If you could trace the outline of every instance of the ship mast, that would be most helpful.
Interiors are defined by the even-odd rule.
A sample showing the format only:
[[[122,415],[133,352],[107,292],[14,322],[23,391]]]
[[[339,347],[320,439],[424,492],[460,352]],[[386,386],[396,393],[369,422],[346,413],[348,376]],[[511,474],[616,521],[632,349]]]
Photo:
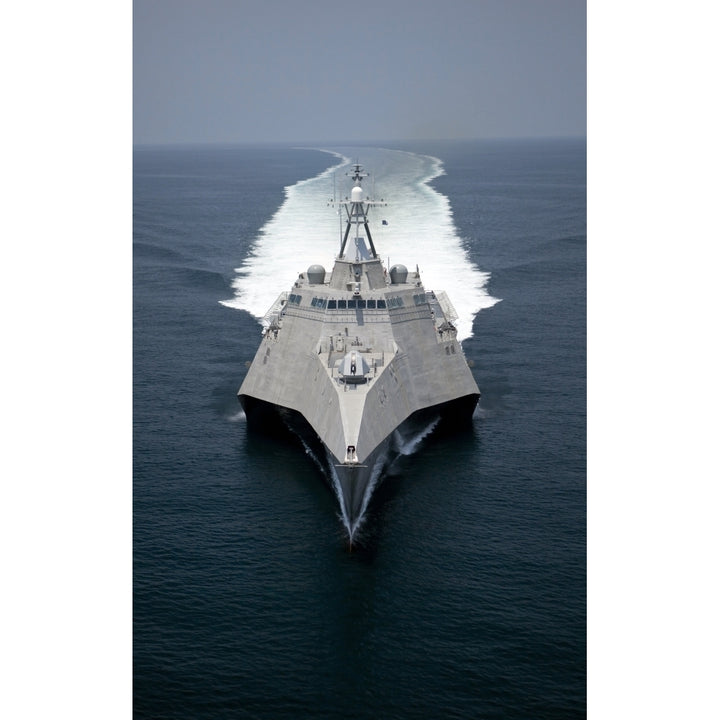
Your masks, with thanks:
[[[355,225],[355,237],[358,238],[360,225],[364,225],[365,230],[372,254],[372,258],[377,258],[377,254],[374,245],[370,231],[367,217],[369,209],[372,205],[385,203],[378,203],[368,200],[363,202],[363,191],[361,185],[362,179],[370,174],[363,171],[361,164],[354,164],[352,175],[352,179],[355,183],[352,189],[350,200],[343,203],[345,205],[347,216],[346,230],[341,243],[339,258],[343,257],[348,237],[352,226]]]

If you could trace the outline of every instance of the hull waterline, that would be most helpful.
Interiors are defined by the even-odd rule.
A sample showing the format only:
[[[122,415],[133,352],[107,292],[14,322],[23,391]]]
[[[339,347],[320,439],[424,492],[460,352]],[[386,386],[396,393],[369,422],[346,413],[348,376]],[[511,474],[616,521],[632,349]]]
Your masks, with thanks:
[[[336,495],[344,524],[351,542],[362,524],[373,491],[382,480],[384,472],[400,454],[404,454],[429,434],[451,432],[469,425],[480,394],[472,394],[446,403],[419,410],[393,430],[364,462],[345,463],[335,457],[309,423],[301,414],[283,407],[266,403],[246,395],[240,395],[239,399],[246,414],[248,424],[253,430],[278,438],[285,437],[289,433],[299,439],[304,446],[320,464],[328,485]]]

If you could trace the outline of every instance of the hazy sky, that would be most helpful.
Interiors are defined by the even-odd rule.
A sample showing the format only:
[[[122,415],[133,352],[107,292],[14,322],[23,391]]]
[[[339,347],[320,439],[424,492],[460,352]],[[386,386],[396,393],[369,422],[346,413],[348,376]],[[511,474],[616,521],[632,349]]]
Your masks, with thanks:
[[[431,138],[586,135],[586,3],[582,0],[367,0],[361,2],[270,0],[134,0],[134,143],[381,140]]]

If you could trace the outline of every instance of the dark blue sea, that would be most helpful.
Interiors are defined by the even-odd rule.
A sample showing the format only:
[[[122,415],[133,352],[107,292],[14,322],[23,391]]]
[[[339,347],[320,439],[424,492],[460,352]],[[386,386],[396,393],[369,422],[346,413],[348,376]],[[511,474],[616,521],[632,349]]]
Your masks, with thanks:
[[[136,148],[134,152],[133,353],[133,605],[134,717],[157,720],[249,719],[580,718],[586,713],[586,151],[584,139],[384,144],[382,157],[374,148],[297,148],[286,146]],[[261,337],[252,294],[278,296],[316,257],[305,257],[302,238],[314,228],[292,226],[292,217],[314,218],[301,191],[351,153],[383,163],[377,174],[404,176],[402,193],[416,181],[396,161],[422,174],[432,165],[443,170],[429,181],[436,203],[418,245],[425,277],[433,270],[429,241],[455,285],[441,287],[468,321],[464,350],[483,396],[469,428],[454,436],[429,436],[395,462],[375,492],[359,538],[350,550],[334,493],[299,442],[249,433],[235,396]],[[277,281],[247,273],[249,259],[270,257],[278,249]],[[470,266],[483,287],[468,296],[461,269]],[[449,225],[433,239],[440,211]],[[383,188],[392,204],[393,186]]]

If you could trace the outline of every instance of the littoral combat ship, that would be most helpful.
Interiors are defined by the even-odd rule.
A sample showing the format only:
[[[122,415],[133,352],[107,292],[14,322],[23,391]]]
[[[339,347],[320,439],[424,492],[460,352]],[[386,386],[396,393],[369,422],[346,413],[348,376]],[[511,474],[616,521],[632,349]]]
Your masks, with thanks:
[[[444,292],[425,291],[418,268],[412,273],[402,264],[393,265],[388,273],[376,251],[369,228],[368,213],[373,206],[387,203],[366,198],[361,183],[367,175],[357,163],[351,175],[354,184],[349,199],[335,203],[345,210],[348,223],[331,273],[319,264],[311,264],[288,292],[282,292],[265,316],[262,342],[237,394],[250,424],[262,428],[278,417],[313,444],[326,448],[325,467],[337,494],[351,541],[374,487],[399,438],[440,420],[447,423],[468,423],[480,394],[462,351],[453,322],[458,317]],[[354,227],[354,246],[348,254],[348,239]]]

